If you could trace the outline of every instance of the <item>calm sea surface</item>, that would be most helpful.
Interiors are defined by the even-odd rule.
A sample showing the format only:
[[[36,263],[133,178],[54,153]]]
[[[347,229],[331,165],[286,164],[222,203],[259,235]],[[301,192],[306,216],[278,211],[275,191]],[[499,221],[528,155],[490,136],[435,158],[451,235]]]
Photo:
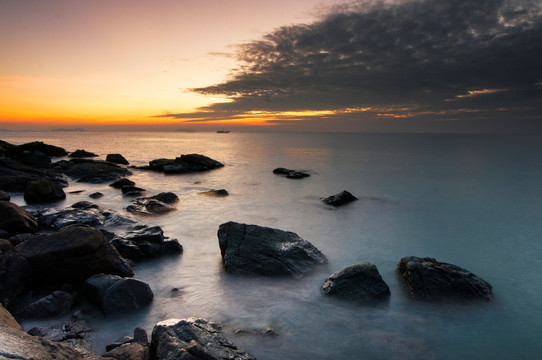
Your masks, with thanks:
[[[187,133],[5,132],[0,139],[16,144],[39,140],[73,151],[80,148],[97,153],[103,160],[108,153],[121,153],[134,165],[142,165],[155,158],[172,158],[189,153],[200,153],[225,163],[225,167],[211,172],[186,175],[168,175],[134,170],[132,179],[151,194],[172,190],[181,197],[175,212],[158,217],[138,217],[138,222],[161,226],[168,237],[180,239],[185,254],[137,264],[134,276],[149,283],[156,297],[149,308],[133,314],[106,317],[89,307],[91,325],[97,330],[96,351],[102,353],[106,344],[142,325],[150,333],[157,321],[169,318],[200,317],[222,323],[231,341],[261,359],[538,359],[542,349],[542,136],[510,135],[307,134],[217,133]],[[230,276],[223,271],[216,233],[219,225],[230,220],[294,231],[326,254],[329,263],[299,279]],[[495,301],[461,305],[416,303],[407,296],[394,271],[401,256],[427,256],[467,268],[493,285]],[[355,306],[322,298],[319,288],[331,273],[364,260],[375,264],[392,291],[389,302],[376,306]],[[123,212],[131,200],[105,185],[72,183],[68,191],[86,190],[55,205],[60,208],[88,198],[89,193],[100,190],[106,196],[94,201],[101,206]],[[324,206],[319,198],[348,190],[361,200],[337,209]],[[313,176],[300,180],[290,180],[271,173],[276,166],[306,170]],[[231,194],[223,198],[203,197],[199,192],[224,188]],[[272,327],[278,336],[259,336],[256,332]],[[24,206],[22,196],[15,194],[14,201]],[[254,330],[247,333],[233,333],[237,329]],[[24,323],[26,329],[38,323]]]

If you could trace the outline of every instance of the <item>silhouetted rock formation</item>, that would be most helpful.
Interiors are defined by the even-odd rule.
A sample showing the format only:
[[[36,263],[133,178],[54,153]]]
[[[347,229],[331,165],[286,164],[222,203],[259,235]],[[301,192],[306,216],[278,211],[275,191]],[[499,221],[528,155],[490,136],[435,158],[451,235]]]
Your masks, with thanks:
[[[87,151],[82,149],[79,149],[69,154],[68,157],[73,158],[92,157],[97,157],[98,155],[94,153],[90,152]]]
[[[118,164],[124,165],[128,165],[130,163],[120,154],[108,154],[106,157],[106,161],[107,161]]]

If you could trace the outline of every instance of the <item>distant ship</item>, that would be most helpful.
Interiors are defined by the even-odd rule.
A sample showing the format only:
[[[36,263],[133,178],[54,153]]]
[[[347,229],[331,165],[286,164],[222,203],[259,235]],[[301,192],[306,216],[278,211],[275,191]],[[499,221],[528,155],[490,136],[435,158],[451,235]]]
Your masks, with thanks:
[[[223,130],[218,130],[217,133],[230,133],[230,131],[228,130],[221,129]]]

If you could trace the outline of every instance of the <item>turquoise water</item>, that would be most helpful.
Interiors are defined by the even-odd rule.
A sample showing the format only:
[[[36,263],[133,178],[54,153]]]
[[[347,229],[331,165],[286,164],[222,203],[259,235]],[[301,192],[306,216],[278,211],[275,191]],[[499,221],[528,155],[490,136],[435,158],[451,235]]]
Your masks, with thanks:
[[[155,173],[134,171],[133,180],[152,194],[167,190],[179,194],[178,211],[159,217],[138,217],[139,222],[161,226],[168,236],[179,239],[186,250],[182,256],[137,264],[135,277],[148,282],[156,295],[152,305],[139,313],[106,317],[87,306],[93,327],[97,329],[96,349],[101,353],[106,344],[142,325],[150,332],[157,321],[169,318],[200,317],[222,323],[231,340],[260,359],[536,359],[542,351],[542,282],[539,275],[542,265],[542,137],[523,135],[338,134],[190,133],[3,133],[0,139],[17,144],[40,139],[71,151],[82,148],[99,154],[103,160],[108,153],[121,153],[135,166],[160,157],[172,158],[187,153],[201,153],[223,162],[226,167],[206,173],[168,176]],[[223,272],[216,233],[220,224],[231,220],[293,231],[319,248],[328,258],[328,264],[300,279],[275,279],[231,276]],[[464,267],[492,283],[495,297],[493,302],[457,305],[416,303],[406,295],[394,270],[401,256],[428,256]],[[318,290],[329,274],[364,260],[374,263],[393,292],[388,303],[377,306],[356,306],[324,299]],[[102,191],[106,196],[94,201],[103,207],[122,211],[130,202],[116,190],[104,185],[72,183],[68,190],[86,190],[81,194],[71,194],[59,207],[88,199],[89,192]],[[325,206],[319,198],[348,190],[361,199],[337,210]],[[275,166],[306,170],[313,176],[295,181],[271,173]],[[226,188],[231,195],[220,199],[198,195],[203,190]],[[272,327],[278,335],[266,338],[255,333],[235,334],[234,329],[261,330]],[[14,195],[14,201],[23,205],[22,195]],[[174,295],[170,290],[175,287],[181,290]]]

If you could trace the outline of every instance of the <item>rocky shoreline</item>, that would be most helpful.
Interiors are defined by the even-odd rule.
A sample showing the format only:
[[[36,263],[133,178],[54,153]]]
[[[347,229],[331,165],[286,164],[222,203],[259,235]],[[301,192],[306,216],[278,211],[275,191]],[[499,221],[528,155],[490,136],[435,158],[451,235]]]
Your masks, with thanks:
[[[140,310],[152,303],[154,294],[148,284],[133,278],[133,267],[139,262],[163,256],[179,256],[184,252],[179,240],[168,238],[160,227],[142,224],[131,215],[157,216],[174,211],[179,198],[172,191],[151,195],[128,178],[132,172],[128,166],[129,162],[120,154],[108,154],[106,160],[88,159],[97,155],[82,149],[70,153],[61,148],[41,142],[13,145],[0,140],[0,304],[0,357],[12,358],[69,359],[255,359],[224,337],[219,324],[198,318],[170,320],[155,325],[150,340],[144,329],[136,328],[133,337],[121,338],[107,346],[103,354],[92,354],[92,330],[82,315],[74,312],[72,320],[24,331],[16,320],[60,317],[72,313],[76,303],[82,299],[91,302],[106,315]],[[326,256],[310,243],[292,232],[255,225],[227,222],[217,229],[218,244],[225,273],[282,277],[300,277],[327,261]],[[413,301],[467,301],[492,299],[492,286],[466,269],[432,259],[409,256],[399,260],[397,271]],[[392,294],[374,264],[365,262],[347,267],[322,280],[321,294],[327,298],[356,303],[370,304],[387,300]],[[106,185],[119,189],[123,195],[134,198],[125,215],[100,207],[90,201],[80,201],[60,210],[44,207],[66,197],[65,190],[71,181]],[[200,154],[188,154],[172,159],[156,159],[137,169],[174,174],[211,171],[225,165]],[[346,190],[322,199],[325,205],[341,206],[358,199]],[[277,168],[272,172],[293,179],[301,179],[310,175],[302,171]],[[10,201],[12,193],[22,193],[27,204],[39,204],[38,210],[26,209]],[[215,196],[228,196],[228,191],[221,189],[201,194]],[[102,196],[98,191],[88,196],[92,199]]]

